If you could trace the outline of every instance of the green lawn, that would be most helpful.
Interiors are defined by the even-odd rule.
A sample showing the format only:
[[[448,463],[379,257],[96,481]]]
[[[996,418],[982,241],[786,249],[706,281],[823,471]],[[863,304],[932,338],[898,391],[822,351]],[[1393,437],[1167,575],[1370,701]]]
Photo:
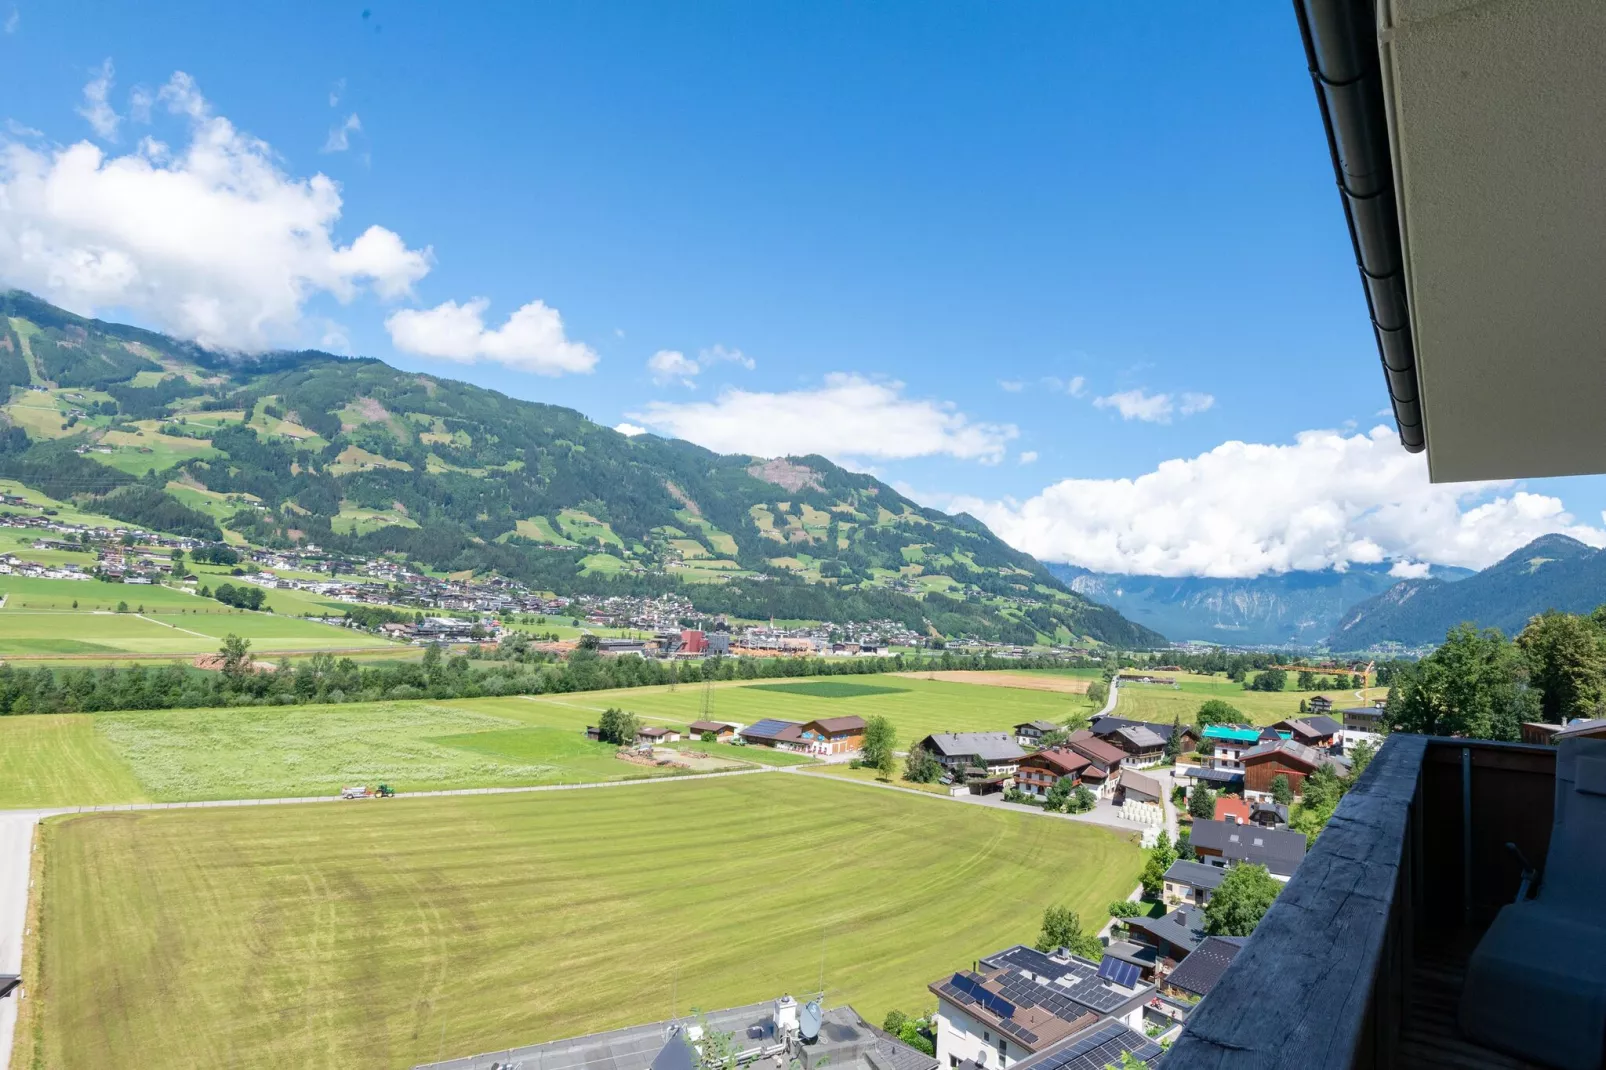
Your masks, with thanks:
[[[1325,694],[1337,708],[1356,704],[1353,691],[1303,692],[1257,692],[1244,690],[1241,684],[1227,680],[1224,676],[1208,677],[1191,674],[1175,674],[1180,682],[1179,688],[1162,685],[1124,684],[1120,687],[1116,712],[1120,716],[1146,721],[1169,723],[1179,715],[1184,724],[1193,723],[1201,703],[1211,699],[1220,699],[1240,710],[1251,724],[1265,725],[1299,715],[1299,702]],[[1373,689],[1366,694],[1384,695],[1387,689]]]
[[[91,610],[41,611],[10,607],[0,612],[0,655],[115,654],[186,656],[216,652],[224,636],[233,633],[251,640],[253,653],[271,656],[275,651],[389,647],[395,645],[363,632],[293,618],[241,611],[231,612],[215,601],[218,611],[199,613],[119,613]],[[192,598],[194,603],[205,608],[209,603]],[[128,599],[134,607],[138,595]]]
[[[801,722],[815,718],[847,715],[886,716],[894,724],[900,748],[935,731],[1004,731],[1016,724],[1033,719],[1061,720],[1090,711],[1084,696],[1006,687],[953,683],[887,675],[853,677],[718,685],[714,689],[710,719],[749,724],[768,717]],[[702,687],[683,684],[674,690],[658,687],[531,697],[524,702],[561,707],[591,722],[610,705],[626,709],[651,722],[681,727],[701,717]]]
[[[75,805],[141,801],[146,798],[132,772],[98,733],[90,715],[0,716],[0,808]]]
[[[334,795],[342,785],[386,782],[400,791],[604,781],[663,775],[660,771],[619,761],[613,746],[586,740],[581,732],[562,726],[536,726],[482,712],[427,702],[383,702],[333,705],[120,712],[95,715],[98,731],[152,799],[175,800]]]
[[[881,783],[877,770],[866,767],[854,768],[847,764],[837,763],[816,765],[810,768],[809,773],[872,784]],[[893,786],[947,796],[949,788],[937,783],[926,783],[907,781],[902,774],[902,763],[900,762],[890,782]]]
[[[851,1003],[874,1022],[893,1006],[913,1011],[931,1004],[925,984],[990,951],[1035,938],[1044,906],[1063,902],[1092,919],[1133,887],[1143,860],[1138,847],[1099,827],[846,786],[825,778],[772,774],[605,790],[286,807],[92,814],[52,820],[45,826],[41,883],[43,976],[29,985],[29,1006],[40,1028],[20,1030],[16,1066],[390,1068],[623,1026],[693,1007],[724,1007],[817,988],[823,960],[827,1004]]]

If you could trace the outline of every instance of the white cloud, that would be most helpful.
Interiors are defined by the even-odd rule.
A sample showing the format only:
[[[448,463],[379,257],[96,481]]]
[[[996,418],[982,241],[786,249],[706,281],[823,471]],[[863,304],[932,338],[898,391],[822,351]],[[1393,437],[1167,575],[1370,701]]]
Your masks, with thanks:
[[[675,350],[659,350],[648,359],[647,366],[655,382],[661,385],[677,381],[686,387],[694,387],[696,376],[718,363],[734,363],[752,371],[756,366],[756,362],[738,349],[716,345],[700,351],[696,359],[686,357],[683,352]]]
[[[128,155],[109,156],[88,141],[46,149],[0,140],[0,282],[30,290],[80,313],[114,308],[144,314],[168,331],[214,346],[259,350],[277,342],[302,340],[304,302],[319,292],[347,303],[366,288],[388,297],[403,295],[430,270],[431,251],[411,249],[392,231],[372,225],[349,245],[340,245],[333,234],[343,207],[338,184],[320,173],[306,179],[287,176],[270,147],[212,112],[192,80],[180,71],[151,99],[187,121],[189,143],[175,152],[147,137]]]
[[[653,380],[661,385],[676,381],[688,387],[695,385],[695,377],[701,370],[697,362],[685,356],[683,352],[672,350],[659,350],[648,359],[647,367],[652,374]]]
[[[1394,563],[1389,571],[1389,575],[1401,579],[1414,579],[1427,577],[1431,571],[1431,565],[1425,562],[1416,562],[1401,560]]]
[[[356,113],[351,113],[344,122],[332,128],[321,151],[325,153],[345,152],[350,146],[350,135],[354,133],[360,133],[362,129],[360,119]]]
[[[536,299],[515,310],[502,327],[488,330],[482,318],[490,300],[476,297],[463,304],[448,300],[432,309],[402,309],[389,316],[384,322],[394,344],[400,349],[415,354],[466,363],[493,361],[521,371],[550,376],[590,372],[600,358],[590,346],[567,339],[559,312]]]
[[[331,87],[328,97],[328,103],[330,108],[337,107],[345,91],[347,82],[345,78],[339,78]]]
[[[1179,399],[1168,393],[1151,394],[1141,388],[1094,398],[1094,407],[1113,409],[1124,419],[1155,423],[1170,423],[1174,414],[1191,415],[1208,410],[1215,404],[1215,397],[1205,393],[1183,392]],[[1080,386],[1081,381],[1079,376],[1072,384]]]
[[[1136,479],[1072,479],[1053,484],[1023,503],[956,498],[946,504],[980,517],[1009,543],[1043,559],[1069,562],[1097,570],[1171,576],[1245,577],[1294,569],[1318,569],[1393,560],[1412,570],[1422,562],[1483,568],[1544,533],[1561,532],[1595,546],[1606,546],[1606,530],[1578,523],[1558,498],[1523,491],[1508,483],[1429,484],[1424,457],[1405,453],[1391,429],[1378,427],[1363,435],[1309,430],[1284,446],[1231,441],[1197,457],[1169,460]]]
[[[13,6],[4,21],[3,28],[5,34],[13,34],[18,30],[20,23],[20,11],[17,7]]]
[[[1079,398],[1085,394],[1086,390],[1086,381],[1084,376],[1073,376],[1066,385],[1066,391],[1070,396]]]
[[[1020,380],[999,380],[998,384],[1001,389],[1007,392],[1018,393],[1022,391],[1024,387],[1024,382]]]
[[[615,426],[614,430],[628,437],[635,437],[635,436],[648,433],[648,429],[628,422],[622,422]]]
[[[1019,465],[1027,465],[1035,463],[1039,459],[1039,455],[1037,451],[1023,451],[1018,458]]]
[[[835,459],[896,459],[940,455],[997,464],[1019,431],[1011,424],[974,423],[948,403],[906,397],[900,382],[878,382],[851,373],[832,373],[819,389],[772,393],[727,389],[716,401],[691,403],[651,402],[643,411],[627,414],[635,421],[669,435],[684,438],[719,452],[774,456],[819,453]]]
[[[120,127],[121,118],[110,105],[109,97],[114,78],[114,70],[112,62],[108,57],[83,89],[84,102],[77,110],[78,114],[85,118],[98,136],[104,140],[115,141]]]

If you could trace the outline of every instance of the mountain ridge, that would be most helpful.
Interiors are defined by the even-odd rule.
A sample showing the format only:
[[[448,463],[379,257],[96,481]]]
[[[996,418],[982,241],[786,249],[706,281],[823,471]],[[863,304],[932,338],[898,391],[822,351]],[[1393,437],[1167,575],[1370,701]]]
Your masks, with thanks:
[[[689,442],[649,434],[627,437],[572,410],[425,373],[403,372],[375,359],[302,350],[250,356],[217,352],[144,329],[76,316],[22,292],[0,293],[0,383],[8,387],[0,445],[0,475],[130,522],[165,525],[271,548],[313,542],[344,554],[393,554],[441,571],[493,572],[558,593],[639,594],[685,591],[700,611],[750,618],[899,621],[916,631],[1026,645],[1090,640],[1134,647],[1164,644],[1164,638],[1069,589],[1033,558],[1008,546],[978,520],[920,506],[873,477],[849,471],[818,455],[772,458],[717,454]]]

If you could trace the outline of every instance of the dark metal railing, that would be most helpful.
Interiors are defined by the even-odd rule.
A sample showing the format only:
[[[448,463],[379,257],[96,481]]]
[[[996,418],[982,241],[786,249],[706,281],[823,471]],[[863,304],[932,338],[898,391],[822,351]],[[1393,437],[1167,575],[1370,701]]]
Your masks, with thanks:
[[[1389,738],[1358,785],[1349,793],[1255,933],[1207,998],[1195,1010],[1164,1064],[1170,1070],[1198,1067],[1270,1067],[1296,1064],[1313,1070],[1392,1067],[1410,1003],[1410,981],[1416,948],[1423,935],[1482,928],[1515,895],[1523,873],[1507,842],[1535,862],[1544,859],[1552,817],[1555,750],[1544,746],[1398,735]]]

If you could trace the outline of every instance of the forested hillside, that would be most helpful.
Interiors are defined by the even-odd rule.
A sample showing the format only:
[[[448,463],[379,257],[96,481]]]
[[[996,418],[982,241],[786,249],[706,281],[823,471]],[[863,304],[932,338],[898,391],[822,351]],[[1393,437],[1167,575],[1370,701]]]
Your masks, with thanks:
[[[156,529],[270,547],[311,543],[351,555],[393,554],[437,571],[495,573],[556,593],[641,594],[683,590],[700,610],[746,617],[835,621],[893,619],[921,632],[1027,644],[1091,639],[1130,647],[1160,644],[1161,636],[1074,592],[1029,556],[1009,548],[974,518],[922,508],[872,477],[851,473],[816,455],[772,460],[716,454],[685,441],[621,434],[569,409],[521,400],[459,382],[311,351],[241,359],[134,328],[80,318],[16,291],[0,299],[0,374],[11,392],[0,442],[0,473],[66,502]]]

